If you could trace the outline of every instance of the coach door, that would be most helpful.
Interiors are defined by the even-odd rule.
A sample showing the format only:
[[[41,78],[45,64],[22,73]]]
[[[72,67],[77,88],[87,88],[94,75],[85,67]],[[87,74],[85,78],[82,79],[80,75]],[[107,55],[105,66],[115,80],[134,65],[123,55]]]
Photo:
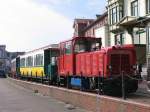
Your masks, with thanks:
[[[20,73],[20,57],[17,57],[16,60],[16,74],[19,75]]]

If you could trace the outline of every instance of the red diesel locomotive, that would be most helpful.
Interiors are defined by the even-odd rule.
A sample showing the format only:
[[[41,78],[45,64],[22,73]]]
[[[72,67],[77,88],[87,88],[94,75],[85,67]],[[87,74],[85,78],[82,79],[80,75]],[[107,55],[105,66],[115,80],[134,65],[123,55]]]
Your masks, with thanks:
[[[125,88],[125,92],[127,93],[131,93],[136,91],[138,87],[138,81],[133,79],[138,77],[138,75],[136,75],[136,53],[133,45],[121,45],[110,47],[105,48],[101,48],[101,39],[99,38],[83,37],[76,37],[72,39],[64,42],[60,42],[60,55],[58,58],[58,81],[59,83],[63,83],[69,86],[70,88],[73,84],[75,86],[79,86],[83,89],[99,89],[105,94],[117,94],[121,94],[122,82],[122,75],[124,78]]]

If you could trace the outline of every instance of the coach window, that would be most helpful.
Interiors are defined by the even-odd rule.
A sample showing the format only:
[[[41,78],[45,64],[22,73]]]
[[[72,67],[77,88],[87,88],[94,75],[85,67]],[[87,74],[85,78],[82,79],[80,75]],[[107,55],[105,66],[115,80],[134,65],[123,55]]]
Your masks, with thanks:
[[[26,65],[28,68],[28,56],[26,59]]]
[[[66,42],[65,49],[65,54],[71,54],[71,41],[67,41],[69,42]]]
[[[35,66],[43,66],[43,54],[37,54],[35,58]]]
[[[25,58],[22,58],[20,62],[20,66],[23,67],[25,67]]]
[[[27,66],[31,66],[32,68],[33,64],[33,58],[34,57],[31,56],[27,57],[27,63],[26,61]]]

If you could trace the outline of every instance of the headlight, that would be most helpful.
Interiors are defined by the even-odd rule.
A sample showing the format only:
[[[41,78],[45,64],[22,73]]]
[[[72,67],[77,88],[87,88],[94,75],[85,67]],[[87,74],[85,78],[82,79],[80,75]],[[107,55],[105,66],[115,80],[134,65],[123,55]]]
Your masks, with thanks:
[[[132,68],[135,69],[137,68],[137,65],[133,65]]]
[[[109,67],[107,68],[111,70],[112,68],[112,66],[111,65],[106,66]]]

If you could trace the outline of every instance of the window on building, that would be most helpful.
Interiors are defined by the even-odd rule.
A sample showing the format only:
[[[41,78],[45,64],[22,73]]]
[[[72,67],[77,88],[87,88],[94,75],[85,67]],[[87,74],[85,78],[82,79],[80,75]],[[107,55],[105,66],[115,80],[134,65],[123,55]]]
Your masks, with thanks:
[[[150,27],[148,27],[147,30],[147,48],[149,54],[150,52]]]
[[[112,22],[115,23],[117,22],[117,7],[116,7],[112,9]]]
[[[134,0],[136,1],[131,2],[131,16],[138,16],[138,0]]]
[[[115,44],[118,45],[118,44],[121,45],[125,44],[125,38],[124,33],[120,33],[120,34],[115,35]]]
[[[149,14],[150,12],[150,0],[146,0],[146,13]]]
[[[112,7],[114,8],[110,9],[110,23],[111,25],[116,23],[120,21],[120,20],[123,16],[123,6],[115,6],[117,7]]]
[[[136,28],[133,32],[134,42],[134,44],[146,44],[146,36],[145,29],[143,28],[139,28],[137,30]]]
[[[22,58],[20,61],[20,65],[21,67],[25,67],[25,58]]]
[[[118,11],[119,16],[117,17],[119,17],[118,20],[119,22],[123,17],[124,15],[123,10],[123,6],[119,6],[117,11]]]

